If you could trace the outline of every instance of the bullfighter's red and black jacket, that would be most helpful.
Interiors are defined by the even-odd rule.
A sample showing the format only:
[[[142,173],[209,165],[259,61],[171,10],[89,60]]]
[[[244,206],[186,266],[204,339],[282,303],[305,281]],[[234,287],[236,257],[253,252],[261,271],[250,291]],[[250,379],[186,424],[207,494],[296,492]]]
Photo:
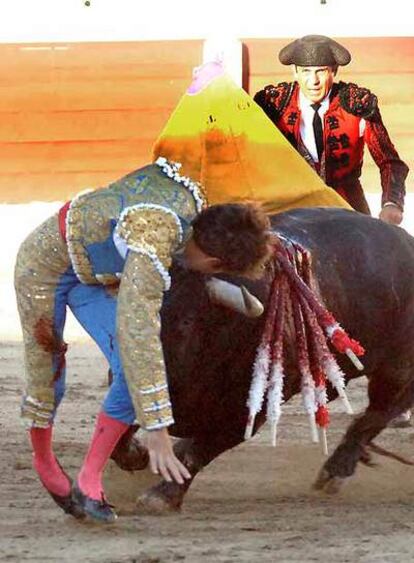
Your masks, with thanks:
[[[302,141],[300,134],[301,114],[299,104],[299,86],[297,82],[281,82],[275,86],[269,85],[255,95],[254,99],[297,150],[319,174],[328,186],[333,188],[350,203],[353,208],[364,213],[369,213],[369,208],[365,199],[360,181],[363,159],[363,152],[365,143],[380,171],[382,190],[382,204],[391,201],[403,209],[405,192],[405,180],[409,169],[399,156],[382,121],[376,96],[367,89],[352,83],[339,82],[334,84],[331,90],[329,107],[324,116],[324,152],[320,165],[316,165]],[[365,129],[361,135],[360,120],[366,120]]]

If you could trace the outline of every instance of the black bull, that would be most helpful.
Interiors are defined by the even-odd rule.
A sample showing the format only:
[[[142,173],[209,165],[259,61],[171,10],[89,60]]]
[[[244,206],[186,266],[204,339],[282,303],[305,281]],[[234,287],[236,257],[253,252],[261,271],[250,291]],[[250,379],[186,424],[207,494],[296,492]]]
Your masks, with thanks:
[[[336,209],[300,209],[273,216],[272,225],[275,231],[311,250],[312,268],[323,302],[350,335],[365,347],[366,353],[362,359],[368,381],[369,404],[365,412],[353,420],[340,444],[326,462],[315,486],[334,489],[343,479],[352,475],[358,462],[367,460],[366,446],[387,424],[391,419],[411,406],[414,396],[414,239],[403,230],[355,212]],[[260,338],[265,315],[258,319],[250,319],[209,303],[202,278],[174,267],[173,283],[162,309],[162,337],[176,424],[170,429],[173,435],[187,439],[178,442],[176,452],[194,475],[222,452],[239,444],[243,438],[248,413],[246,405],[255,355]],[[184,486],[162,482],[145,494],[142,500],[148,504],[176,508],[180,506],[189,482]],[[287,360],[284,390],[285,401],[300,390],[300,375]],[[261,281],[245,283],[251,291],[266,304],[272,277],[271,267]],[[361,375],[347,359],[338,357],[338,362],[349,380]],[[256,420],[255,431],[264,423],[264,415],[260,414]],[[328,399],[336,398],[336,392],[329,386]],[[294,358],[295,350],[292,341],[288,356]]]

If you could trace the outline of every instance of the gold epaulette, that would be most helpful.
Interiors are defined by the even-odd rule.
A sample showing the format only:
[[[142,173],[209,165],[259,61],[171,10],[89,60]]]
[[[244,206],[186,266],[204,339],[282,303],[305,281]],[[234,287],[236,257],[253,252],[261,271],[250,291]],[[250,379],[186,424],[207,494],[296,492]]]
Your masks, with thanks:
[[[168,208],[153,204],[138,204],[127,208],[122,213],[116,228],[116,235],[125,241],[127,247],[131,250],[148,256],[164,281],[165,289],[170,289],[170,277],[168,271],[171,264],[171,253],[182,243],[183,235],[181,224],[177,215]]]

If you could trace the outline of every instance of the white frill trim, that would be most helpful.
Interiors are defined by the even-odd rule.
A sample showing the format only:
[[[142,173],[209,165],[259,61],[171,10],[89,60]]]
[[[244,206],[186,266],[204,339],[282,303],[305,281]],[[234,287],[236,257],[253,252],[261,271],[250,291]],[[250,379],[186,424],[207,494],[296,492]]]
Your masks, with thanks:
[[[274,363],[271,369],[271,374],[267,399],[267,420],[270,426],[271,432],[271,442],[273,446],[276,446],[277,434],[277,427],[282,411],[281,407],[283,400],[283,386],[284,376],[283,365],[281,361]]]
[[[175,181],[184,185],[191,193],[195,201],[197,212],[200,213],[207,204],[206,200],[202,192],[201,184],[192,180],[192,179],[186,176],[181,176],[178,170],[182,167],[181,163],[170,161],[160,155],[155,162],[156,165],[160,167],[167,176]]]
[[[267,385],[267,379],[269,370],[270,358],[270,348],[268,344],[264,347],[260,347],[257,354],[254,365],[253,374],[247,405],[249,407],[249,411],[255,415],[261,410]]]
[[[249,412],[249,417],[245,432],[245,439],[249,439],[252,435],[255,418],[258,413],[261,410],[267,385],[267,381],[270,364],[270,346],[268,345],[264,346],[260,345],[255,360],[253,370],[252,382],[250,387],[247,405]]]
[[[154,267],[157,271],[161,277],[164,283],[164,291],[168,291],[171,286],[171,278],[168,271],[161,262],[156,254],[149,251],[141,247],[136,246],[132,245],[128,245],[128,249],[141,255],[147,256],[151,261]]]
[[[336,330],[341,329],[339,330],[343,330],[340,324],[338,323],[334,323],[334,324],[327,326],[325,330],[328,337],[331,338]]]
[[[125,240],[118,232],[118,225],[125,227],[123,223],[127,214],[135,211],[136,210],[149,210],[160,211],[172,217],[176,223],[177,229],[177,245],[180,245],[183,239],[183,231],[180,220],[176,213],[170,209],[157,204],[149,204],[143,203],[127,207],[122,211],[116,228],[114,234],[114,241],[116,245],[115,238]],[[147,256],[151,261],[154,267],[160,275],[164,283],[164,290],[167,291],[171,288],[171,278],[167,269],[159,258],[156,253],[142,246],[130,244],[126,243],[128,249],[139,254]]]
[[[353,410],[350,404],[345,391],[345,378],[344,374],[333,357],[329,357],[324,363],[323,368],[326,375],[333,387],[337,390],[338,394],[342,401],[348,414],[353,414]]]
[[[332,356],[327,358],[323,364],[323,368],[326,375],[328,379],[331,383],[337,390],[337,391],[345,389],[345,383],[344,374],[335,360]]]
[[[323,385],[319,385],[321,386],[315,387],[315,398],[317,405],[326,406],[327,404],[327,398],[326,387]]]
[[[319,442],[319,437],[316,423],[316,419],[315,415],[317,410],[315,387],[312,376],[311,372],[307,370],[302,372],[302,387],[301,391],[304,408],[308,415],[310,427],[311,437],[312,442],[316,443]]]
[[[315,413],[317,409],[316,403],[315,388],[311,374],[309,373],[309,378],[307,374],[302,374],[302,386],[301,391],[303,404],[305,409],[307,413]]]

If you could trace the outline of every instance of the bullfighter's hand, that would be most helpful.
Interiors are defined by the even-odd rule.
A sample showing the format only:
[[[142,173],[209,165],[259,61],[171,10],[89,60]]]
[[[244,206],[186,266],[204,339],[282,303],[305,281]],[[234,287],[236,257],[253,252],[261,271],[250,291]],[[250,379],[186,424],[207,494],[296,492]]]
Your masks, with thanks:
[[[146,443],[149,454],[151,471],[156,474],[160,474],[167,482],[175,481],[180,484],[184,484],[184,479],[190,479],[191,475],[187,469],[174,454],[171,440],[167,428],[163,428],[156,430],[151,430],[146,433]]]
[[[402,221],[403,217],[403,213],[400,208],[396,205],[387,205],[382,208],[380,213],[379,218],[383,221],[390,224],[399,225]]]

